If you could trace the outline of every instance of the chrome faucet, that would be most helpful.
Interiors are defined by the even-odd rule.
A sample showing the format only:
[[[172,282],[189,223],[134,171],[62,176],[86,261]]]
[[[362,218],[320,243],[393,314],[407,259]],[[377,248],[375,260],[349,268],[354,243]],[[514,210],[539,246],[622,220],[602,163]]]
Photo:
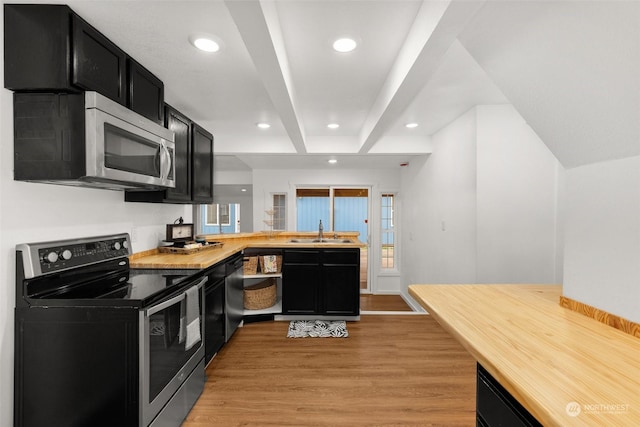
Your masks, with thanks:
[[[323,239],[323,226],[322,221],[321,219],[319,223],[318,234],[318,239],[321,240]]]

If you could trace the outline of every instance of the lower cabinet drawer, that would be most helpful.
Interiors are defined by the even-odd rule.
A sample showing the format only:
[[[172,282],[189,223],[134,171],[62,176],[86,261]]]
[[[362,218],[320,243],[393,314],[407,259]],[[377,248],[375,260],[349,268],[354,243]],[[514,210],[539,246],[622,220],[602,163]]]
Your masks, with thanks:
[[[542,425],[514,398],[478,363],[477,378],[477,426],[498,427],[496,426],[513,427],[536,427]]]

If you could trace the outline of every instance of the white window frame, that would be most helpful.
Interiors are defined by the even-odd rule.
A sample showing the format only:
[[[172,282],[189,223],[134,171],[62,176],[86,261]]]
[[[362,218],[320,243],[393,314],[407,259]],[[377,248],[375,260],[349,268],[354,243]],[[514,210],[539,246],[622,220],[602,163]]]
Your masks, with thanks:
[[[206,205],[205,209],[206,211],[204,222],[205,226],[231,226],[230,219],[231,218],[230,211],[230,204],[222,204],[214,203],[212,204]],[[228,222],[220,224],[220,208],[221,204],[227,206],[227,212]],[[208,222],[208,217],[209,209],[215,205],[216,207],[216,223],[212,223]]]
[[[380,242],[379,250],[380,258],[380,269],[381,273],[394,273],[398,271],[399,249],[398,241],[399,235],[396,223],[397,207],[398,196],[397,192],[391,191],[380,193]],[[382,256],[383,252],[383,249],[385,233],[392,233],[393,237],[393,255],[392,259],[393,265],[392,267],[384,267],[383,264],[384,257]],[[383,206],[382,201],[385,196],[392,196],[391,213],[391,229],[387,229],[383,228],[384,219],[382,215]]]
[[[279,231],[283,231],[287,230],[287,193],[271,193],[272,207],[274,214],[272,219],[273,223],[273,229]],[[275,201],[276,197],[283,197],[283,204],[276,206]],[[276,224],[281,224],[281,227],[277,227]]]

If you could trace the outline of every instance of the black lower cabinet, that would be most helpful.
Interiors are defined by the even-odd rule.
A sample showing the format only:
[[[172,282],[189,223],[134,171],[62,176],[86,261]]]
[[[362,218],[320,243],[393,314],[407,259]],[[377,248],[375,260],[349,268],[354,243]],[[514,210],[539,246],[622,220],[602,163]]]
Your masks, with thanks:
[[[359,264],[360,258],[359,249],[337,249],[333,250],[324,250],[322,259],[323,281],[321,299],[323,306],[321,307],[324,314],[331,315],[358,315],[360,296],[359,281],[360,269]]]
[[[513,396],[479,364],[477,366],[477,427],[535,427],[542,426]]]
[[[321,284],[320,269],[319,264],[283,264],[283,313],[287,314],[306,315],[312,315],[320,312],[319,301],[319,296]]]
[[[16,309],[15,391],[14,396],[14,426],[25,427],[58,426],[135,427],[139,426],[139,348],[138,313],[136,309],[42,307],[34,308]]]
[[[283,252],[283,314],[294,315],[330,315],[359,316],[359,248],[343,249],[288,249]]]

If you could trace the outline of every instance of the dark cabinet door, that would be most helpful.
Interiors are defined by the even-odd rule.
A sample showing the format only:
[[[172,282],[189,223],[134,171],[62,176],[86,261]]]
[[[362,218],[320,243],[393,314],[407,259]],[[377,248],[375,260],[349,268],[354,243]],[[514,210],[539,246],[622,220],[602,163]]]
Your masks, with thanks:
[[[126,54],[97,30],[89,25],[77,15],[73,15],[72,24],[73,41],[72,46],[72,83],[76,86],[88,90],[94,90],[121,104],[126,106],[125,91],[126,67]]]
[[[283,314],[305,314],[359,316],[359,249],[353,249],[300,249],[300,250],[284,250],[283,275]]]
[[[322,312],[328,315],[359,315],[359,288],[357,285],[359,282],[359,270],[357,266],[349,265],[329,265],[325,264],[323,267],[324,279],[322,287],[322,299],[323,303]]]
[[[69,30],[70,26],[71,10],[65,5],[15,4],[4,4],[4,87],[13,90],[54,90],[69,91],[73,89],[69,80],[69,66],[70,54],[69,47],[71,43]]]
[[[164,124],[164,83],[135,60],[128,58],[127,63],[127,74],[128,78],[127,93],[127,107],[147,118],[159,124]]]
[[[138,426],[139,388],[138,379],[139,375],[139,334],[138,311],[133,309],[54,307],[50,308],[22,309],[15,311],[16,334],[14,400],[14,425],[25,427],[55,426],[130,427]]]
[[[213,135],[195,123],[192,126],[193,139],[192,156],[192,202],[197,203],[208,204],[213,202]]]
[[[540,423],[495,379],[479,364],[477,364],[477,403],[476,407],[477,425],[490,427],[497,426],[522,427],[541,427]]]
[[[323,251],[323,274],[322,297],[323,304],[322,309],[324,314],[331,315],[358,315],[360,298],[359,291],[360,258],[359,249],[327,249]]]
[[[17,91],[48,91],[65,92],[96,91],[154,121],[163,125],[164,104],[164,85],[159,79],[119,48],[106,37],[76,14],[67,5],[15,4],[8,4],[4,6],[5,22],[5,88]]]
[[[320,261],[321,254],[320,250],[306,249],[298,250],[285,250],[283,254],[283,265],[282,269],[283,281],[282,297],[283,299],[283,313],[295,315],[316,314],[320,312],[319,298],[322,281],[322,275]]]
[[[320,274],[320,266],[311,264],[283,264],[283,313],[295,315],[314,314],[319,313],[319,290],[321,285]]]
[[[174,166],[175,178],[175,188],[166,190],[166,201],[191,202],[192,181],[191,160],[191,121],[186,117],[168,105],[165,113],[166,117],[166,128],[174,132],[175,138],[175,162]]]

